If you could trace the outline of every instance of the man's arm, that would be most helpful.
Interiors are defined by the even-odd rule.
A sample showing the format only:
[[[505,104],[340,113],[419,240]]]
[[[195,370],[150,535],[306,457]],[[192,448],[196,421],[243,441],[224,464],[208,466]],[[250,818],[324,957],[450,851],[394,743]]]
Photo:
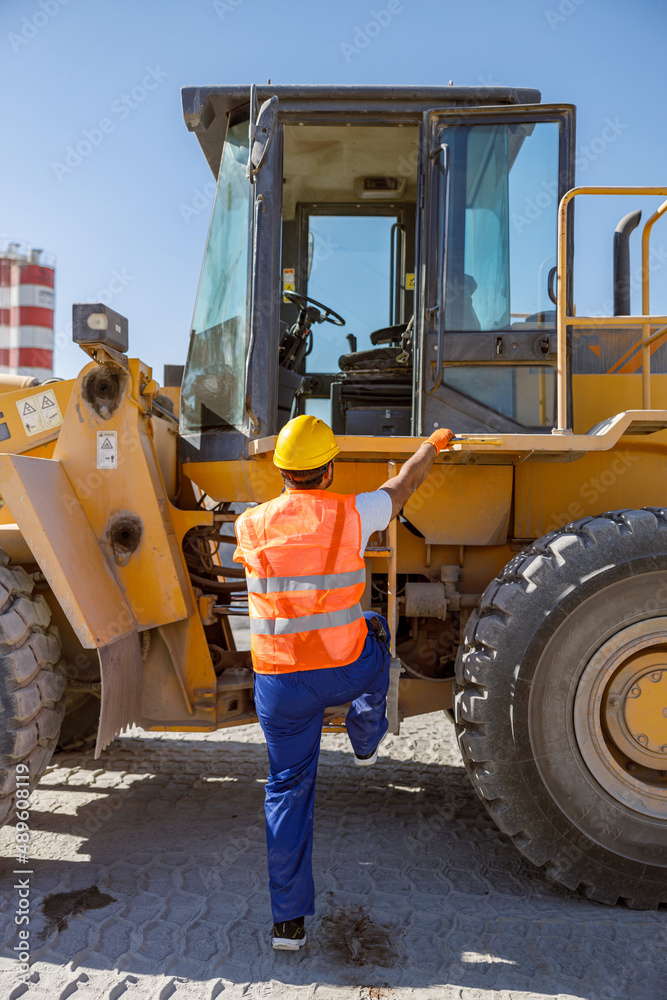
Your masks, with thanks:
[[[396,517],[414,491],[419,487],[429,474],[436,456],[441,450],[447,447],[453,436],[453,432],[447,429],[438,429],[428,440],[424,442],[411,458],[403,465],[399,473],[393,478],[384,483],[380,488],[388,493],[392,502],[392,518]]]

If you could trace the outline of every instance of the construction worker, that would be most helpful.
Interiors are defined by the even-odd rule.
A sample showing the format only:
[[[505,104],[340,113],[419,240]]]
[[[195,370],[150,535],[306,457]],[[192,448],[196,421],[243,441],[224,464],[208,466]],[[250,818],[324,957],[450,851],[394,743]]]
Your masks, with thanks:
[[[373,764],[388,727],[385,715],[389,677],[388,626],[384,617],[362,610],[359,603],[367,582],[363,555],[370,535],[387,527],[428,474],[438,452],[449,444],[453,432],[441,428],[423,443],[395,477],[374,492],[351,495],[327,493],[333,479],[333,460],[340,450],[331,429],[321,420],[307,414],[289,421],[278,436],[273,461],[281,471],[286,488],[277,498],[244,511],[236,521],[237,547],[233,559],[244,564],[247,578],[256,711],[267,742],[270,770],[265,796],[265,808],[274,949],[297,950],[305,944],[304,916],[314,914],[312,855],[315,783],[325,708],[351,702],[345,726],[359,766]]]

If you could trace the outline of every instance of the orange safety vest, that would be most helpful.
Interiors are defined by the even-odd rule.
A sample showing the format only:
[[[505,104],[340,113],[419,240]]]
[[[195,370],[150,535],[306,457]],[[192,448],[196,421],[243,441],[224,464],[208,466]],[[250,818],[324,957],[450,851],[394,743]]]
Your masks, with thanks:
[[[340,666],[353,662],[361,653],[368,633],[360,602],[366,583],[365,563],[360,554],[361,520],[356,508],[354,495],[340,495],[321,490],[287,490],[277,498],[243,512],[236,521],[237,547],[233,559],[246,567],[253,665],[256,672],[273,674]]]

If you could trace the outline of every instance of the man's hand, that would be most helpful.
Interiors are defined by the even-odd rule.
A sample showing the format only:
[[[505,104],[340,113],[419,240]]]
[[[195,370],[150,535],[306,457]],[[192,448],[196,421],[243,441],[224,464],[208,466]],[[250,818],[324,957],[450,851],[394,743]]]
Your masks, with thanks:
[[[447,447],[455,435],[451,430],[444,428],[440,428],[432,433],[428,439],[428,442],[432,444],[436,449],[436,454]]]
[[[454,435],[452,431],[444,428],[436,430],[432,436],[423,443],[417,451],[403,466],[397,475],[383,484],[380,488],[388,493],[392,501],[392,518],[396,517],[414,491],[419,487],[429,474],[436,456],[440,451],[448,446]]]

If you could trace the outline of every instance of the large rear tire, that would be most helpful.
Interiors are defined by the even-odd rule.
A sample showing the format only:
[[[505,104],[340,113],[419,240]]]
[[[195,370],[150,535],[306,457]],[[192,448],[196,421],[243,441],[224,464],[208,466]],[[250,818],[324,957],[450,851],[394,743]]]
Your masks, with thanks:
[[[17,764],[27,765],[30,791],[35,787],[46,768],[56,745],[65,707],[65,676],[56,668],[62,652],[57,629],[50,627],[51,612],[43,595],[32,597],[33,581],[21,567],[10,567],[8,557],[0,549],[0,826],[10,819],[15,810]]]
[[[455,707],[459,745],[474,786],[499,828],[512,838],[518,849],[559,883],[610,905],[622,899],[633,908],[649,909],[667,901],[667,508],[612,512],[580,520],[542,538],[512,560],[486,590],[470,621],[458,656]]]

